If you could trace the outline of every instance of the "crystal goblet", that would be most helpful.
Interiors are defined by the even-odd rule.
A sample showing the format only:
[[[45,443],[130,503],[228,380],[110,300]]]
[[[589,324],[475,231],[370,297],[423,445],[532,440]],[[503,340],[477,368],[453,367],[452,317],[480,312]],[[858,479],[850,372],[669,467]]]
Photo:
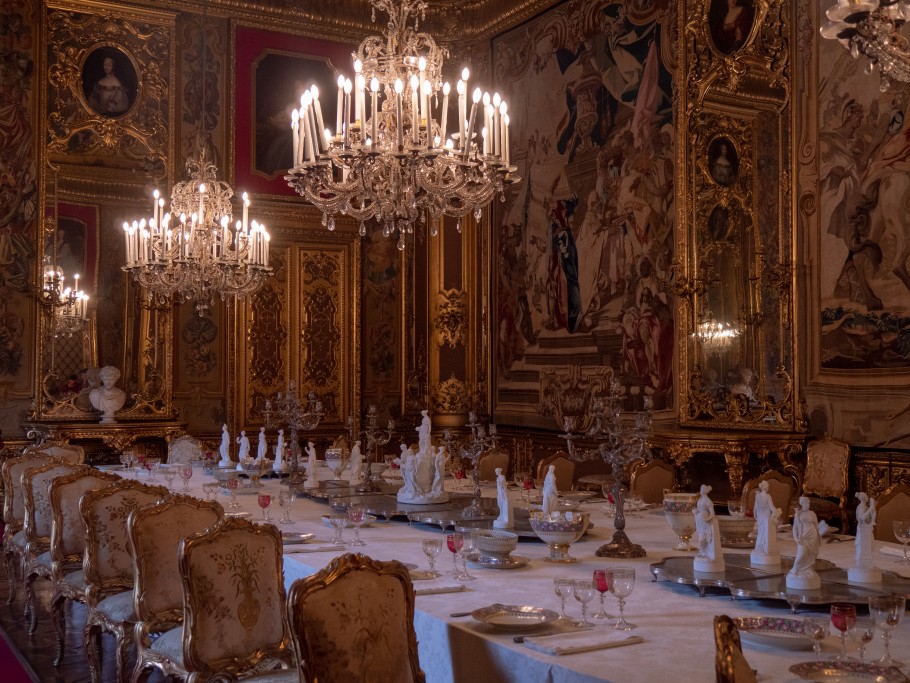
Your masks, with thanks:
[[[581,604],[581,609],[582,617],[579,623],[582,625],[594,625],[587,617],[587,605],[593,599],[596,588],[592,579],[579,579],[573,581],[572,585],[574,598]]]
[[[359,530],[366,517],[365,509],[361,506],[352,506],[348,508],[347,513],[348,521],[353,525],[354,531],[354,540],[349,544],[353,546],[363,546],[367,544],[359,537]]]
[[[258,504],[262,510],[262,521],[269,521],[270,519],[269,509],[271,504],[271,498],[272,498],[270,494],[259,494],[257,500]]]
[[[461,580],[462,572],[458,569],[457,560],[457,554],[461,548],[463,543],[463,536],[462,532],[454,532],[447,535],[447,547],[452,554],[453,562],[453,569],[452,576],[457,580]]]
[[[902,544],[903,557],[896,561],[902,564],[906,564],[910,563],[910,558],[908,558],[908,544],[910,544],[910,519],[894,520],[892,524],[894,533],[896,540]]]
[[[193,474],[193,467],[190,465],[182,465],[179,469],[179,474],[183,481],[183,490],[188,492],[189,488],[189,481]]]
[[[804,633],[813,641],[813,649],[817,660],[821,661],[821,644],[827,637],[829,633],[829,626],[830,620],[825,617],[805,617],[803,620]]]
[[[217,482],[207,482],[203,484],[203,490],[206,495],[207,500],[214,500],[221,485]]]
[[[167,485],[168,491],[173,492],[173,483],[177,475],[177,472],[174,468],[165,466],[161,468],[163,475]]]
[[[429,573],[434,577],[438,577],[439,573],[435,569],[435,561],[442,548],[442,543],[440,539],[422,539],[422,549],[425,555],[427,556],[429,564]]]
[[[236,492],[239,486],[239,480],[235,477],[231,477],[226,481],[226,485],[231,495],[231,502],[226,506],[230,509],[235,509],[240,507],[237,501],[236,496]]]
[[[334,545],[339,545],[344,546],[345,542],[342,537],[343,529],[347,526],[348,518],[346,513],[334,513],[328,516],[334,530],[334,534],[331,543]]]
[[[890,652],[891,631],[901,622],[905,609],[905,597],[894,594],[869,596],[869,612],[876,627],[882,631],[882,636],[885,652],[878,662],[884,666],[903,666],[893,659]]]
[[[290,510],[296,498],[296,492],[289,490],[283,490],[279,492],[279,505],[282,509],[282,516],[280,522],[283,524],[293,523],[290,517]]]
[[[599,569],[593,571],[592,579],[595,587],[599,594],[600,602],[600,610],[591,618],[596,622],[606,622],[615,618],[606,612],[604,603],[606,593],[609,592],[609,578],[605,569]]]
[[[553,581],[555,595],[559,597],[561,602],[560,609],[560,618],[566,621],[573,621],[566,615],[566,601],[568,597],[573,595],[573,579],[566,577],[554,577]]]
[[[476,546],[476,537],[473,531],[470,532],[462,532],[462,541],[461,546],[458,550],[458,556],[462,559],[463,567],[463,571],[461,577],[457,580],[464,581],[469,581],[477,578],[468,572],[467,563],[468,559],[474,551]]]
[[[631,568],[607,568],[609,588],[610,592],[618,599],[619,617],[617,621],[613,624],[613,628],[619,630],[630,630],[636,628],[636,625],[627,621],[624,617],[625,598],[631,594],[635,584],[635,571]]]
[[[831,622],[832,626],[840,632],[840,652],[836,659],[841,660],[847,660],[846,649],[847,631],[855,624],[856,618],[856,606],[850,603],[832,603],[830,609]]]
[[[857,618],[854,623],[850,628],[848,632],[849,637],[858,646],[858,655],[860,662],[864,661],[865,649],[869,642],[874,639],[875,629],[874,622],[868,618]]]

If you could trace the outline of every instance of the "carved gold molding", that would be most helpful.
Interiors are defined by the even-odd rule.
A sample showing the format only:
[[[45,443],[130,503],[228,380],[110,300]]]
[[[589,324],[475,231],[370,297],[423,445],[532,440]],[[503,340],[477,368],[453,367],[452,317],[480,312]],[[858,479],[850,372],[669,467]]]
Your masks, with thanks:
[[[454,414],[465,413],[470,407],[470,398],[466,383],[452,376],[450,378],[437,384],[434,393],[434,411],[440,413]]]
[[[438,312],[433,323],[437,333],[439,346],[447,345],[452,349],[465,344],[467,331],[467,295],[465,291],[456,289],[449,289],[438,293]]]

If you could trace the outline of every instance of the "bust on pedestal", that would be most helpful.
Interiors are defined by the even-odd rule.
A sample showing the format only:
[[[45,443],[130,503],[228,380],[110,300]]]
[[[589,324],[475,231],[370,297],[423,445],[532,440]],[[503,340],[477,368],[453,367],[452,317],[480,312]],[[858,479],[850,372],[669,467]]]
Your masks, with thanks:
[[[91,390],[89,397],[91,403],[94,408],[102,412],[100,424],[108,424],[117,423],[113,415],[124,406],[126,399],[126,393],[115,385],[121,374],[115,366],[104,366],[99,373],[102,386]]]
[[[779,567],[781,562],[777,539],[777,526],[781,513],[780,509],[774,507],[772,498],[768,492],[769,484],[766,480],[759,483],[759,489],[756,493],[753,510],[757,526],[757,532],[755,546],[750,555],[750,562],[755,565]]]
[[[849,583],[872,584],[882,583],[882,572],[874,566],[873,555],[873,529],[876,522],[876,513],[875,500],[870,498],[863,492],[857,492],[856,497],[860,502],[857,507],[856,514],[857,529],[855,540],[856,555],[855,560],[855,566],[848,569],[848,579]]]
[[[820,536],[816,514],[809,509],[810,503],[809,499],[804,496],[799,499],[800,507],[794,516],[793,526],[793,537],[797,544],[797,553],[792,567],[786,578],[786,586],[790,588],[805,589],[818,589],[821,585],[820,578],[814,568],[816,558],[819,552]]]
[[[723,572],[726,564],[720,551],[720,539],[719,524],[715,515],[713,503],[708,495],[712,489],[710,485],[701,485],[700,494],[694,512],[696,528],[699,538],[698,551],[693,564],[695,571],[706,572]]]

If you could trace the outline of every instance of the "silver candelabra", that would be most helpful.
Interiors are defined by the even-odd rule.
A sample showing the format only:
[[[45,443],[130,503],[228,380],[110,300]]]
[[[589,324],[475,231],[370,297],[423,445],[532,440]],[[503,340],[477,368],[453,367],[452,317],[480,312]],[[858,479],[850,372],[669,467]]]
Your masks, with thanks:
[[[376,492],[381,490],[379,485],[380,475],[372,473],[371,464],[380,462],[380,448],[388,444],[391,439],[395,424],[394,420],[389,419],[387,429],[383,430],[378,427],[378,420],[377,409],[374,404],[370,404],[365,419],[365,425],[363,430],[357,429],[353,415],[349,415],[347,419],[347,428],[352,446],[360,434],[364,437],[366,457],[365,462],[366,466],[363,471],[361,482],[357,487],[358,492]]]
[[[298,435],[299,430],[309,431],[315,429],[324,415],[322,403],[317,400],[314,392],[309,393],[305,402],[301,402],[297,397],[295,381],[290,381],[287,392],[277,392],[274,398],[274,404],[270,398],[265,401],[263,413],[265,426],[270,429],[274,426],[284,425],[290,430],[291,454],[291,473],[284,483],[291,487],[299,486],[305,482],[305,475],[300,471],[298,462],[300,449]],[[272,421],[274,411],[275,425]],[[281,457],[282,453],[275,456]]]
[[[626,469],[632,463],[648,459],[651,454],[646,442],[652,426],[653,399],[646,396],[643,400],[643,410],[635,415],[634,426],[628,427],[623,423],[621,407],[622,398],[619,393],[619,382],[614,378],[609,381],[609,394],[605,397],[595,399],[591,411],[591,425],[586,432],[576,433],[577,416],[563,416],[563,437],[566,441],[569,457],[574,460],[592,460],[598,458],[612,465],[613,475],[612,492],[616,511],[614,521],[615,532],[611,542],[600,547],[595,553],[602,557],[627,558],[644,557],[646,553],[643,547],[632,542],[625,533],[624,496],[623,481]],[[578,438],[598,442],[594,449],[580,449],[574,445]]]
[[[482,455],[492,449],[496,448],[497,437],[495,423],[485,426],[478,421],[475,413],[470,411],[467,425],[470,430],[470,439],[460,443],[456,440],[448,429],[444,430],[443,439],[447,452],[453,455],[457,453],[463,459],[469,460],[472,464],[473,500],[471,504],[463,510],[463,517],[468,518],[484,517],[489,515],[482,503],[479,479],[480,474],[479,462]]]

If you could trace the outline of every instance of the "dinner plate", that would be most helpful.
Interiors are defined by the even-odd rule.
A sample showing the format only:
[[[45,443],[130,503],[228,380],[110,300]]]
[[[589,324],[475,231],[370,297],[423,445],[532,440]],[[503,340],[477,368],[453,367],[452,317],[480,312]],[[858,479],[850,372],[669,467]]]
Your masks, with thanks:
[[[315,534],[309,533],[286,532],[282,532],[282,541],[284,545],[291,544],[305,543],[315,538]]]
[[[363,523],[359,526],[362,528],[368,527],[378,519],[374,515],[365,515]],[[329,515],[322,515],[321,517],[322,523],[326,526],[331,528],[332,524]],[[353,524],[349,522],[346,528],[353,528]]]
[[[816,661],[797,664],[790,667],[789,671],[806,680],[827,683],[907,683],[908,679],[900,670],[894,667],[885,667],[872,663],[846,660],[844,661]]]
[[[225,511],[224,516],[228,518],[247,518],[251,516],[251,513],[247,511]]]
[[[528,630],[554,621],[559,618],[559,614],[551,610],[532,606],[518,605],[508,605],[496,603],[473,611],[471,615],[474,619],[499,629],[514,631]]]
[[[517,555],[510,555],[506,561],[494,561],[487,557],[477,554],[472,554],[467,557],[469,565],[474,568],[509,570],[524,567],[530,563],[530,558]]]
[[[801,619],[794,619],[775,617],[740,617],[732,619],[739,631],[741,640],[748,644],[772,647],[789,650],[806,650],[811,649],[812,644],[810,639],[805,636],[803,623]]]

